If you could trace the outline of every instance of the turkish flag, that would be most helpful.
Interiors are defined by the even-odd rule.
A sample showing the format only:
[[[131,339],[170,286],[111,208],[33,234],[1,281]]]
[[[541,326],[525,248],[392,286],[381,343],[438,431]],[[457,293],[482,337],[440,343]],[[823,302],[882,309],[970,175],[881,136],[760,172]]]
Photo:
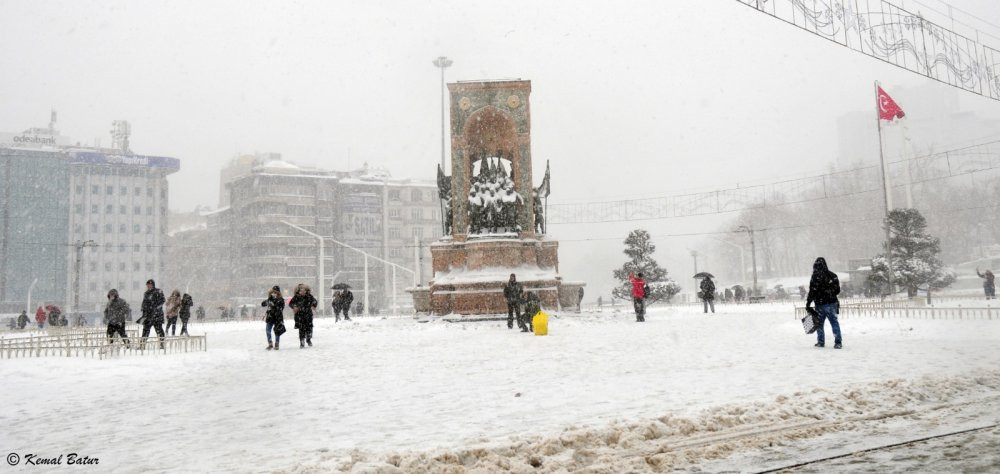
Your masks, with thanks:
[[[877,102],[879,117],[882,120],[886,120],[891,121],[896,118],[902,118],[906,115],[903,111],[885,91],[879,86],[877,88]]]

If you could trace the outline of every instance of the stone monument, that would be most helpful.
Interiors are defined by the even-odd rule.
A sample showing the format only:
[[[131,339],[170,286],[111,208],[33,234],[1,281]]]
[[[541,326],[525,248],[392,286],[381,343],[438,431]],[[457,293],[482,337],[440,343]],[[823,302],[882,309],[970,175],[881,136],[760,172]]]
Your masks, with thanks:
[[[448,83],[450,99],[451,176],[438,167],[439,195],[444,202],[445,236],[431,245],[434,276],[429,286],[410,289],[417,311],[444,314],[478,315],[507,313],[502,288],[511,273],[516,274],[525,291],[537,294],[545,308],[577,308],[582,283],[567,283],[559,276],[558,242],[546,236],[545,215],[542,200],[550,194],[550,177],[547,165],[544,179],[538,187],[533,187],[530,124],[530,81],[503,80]]]

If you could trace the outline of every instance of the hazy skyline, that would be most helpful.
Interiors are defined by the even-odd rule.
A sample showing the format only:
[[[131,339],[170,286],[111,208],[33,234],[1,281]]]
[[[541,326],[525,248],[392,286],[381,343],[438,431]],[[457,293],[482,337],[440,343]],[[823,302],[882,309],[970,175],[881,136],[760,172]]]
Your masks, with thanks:
[[[873,81],[881,80],[887,89],[925,85],[929,80],[836,45],[729,0],[694,2],[506,2],[502,3],[396,2],[110,2],[106,1],[36,2],[2,0],[0,56],[5,58],[5,74],[0,77],[0,131],[16,131],[47,124],[49,109],[58,110],[60,132],[83,144],[110,143],[108,132],[112,120],[130,120],[134,152],[180,158],[182,169],[171,177],[170,209],[180,211],[218,204],[218,170],[238,153],[279,152],[289,161],[332,169],[355,168],[364,162],[389,169],[395,176],[432,180],[440,155],[440,75],[430,61],[443,54],[454,60],[445,80],[516,78],[531,80],[532,150],[538,184],[545,160],[552,162],[553,203],[658,195],[813,173],[826,169],[837,158],[837,117],[873,108]],[[642,225],[655,234],[705,227],[704,218],[590,226],[552,226],[555,238],[610,238]],[[1000,24],[1000,3],[987,0],[963,0],[950,3],[995,25]],[[985,117],[1000,118],[1000,103],[960,91],[960,107]],[[925,5],[945,9],[938,0],[893,2],[940,20]],[[1000,37],[1000,29],[956,12],[956,19]],[[982,42],[1000,50],[1000,39],[983,34]],[[684,249],[661,260],[683,258]],[[908,98],[895,97],[905,107]]]

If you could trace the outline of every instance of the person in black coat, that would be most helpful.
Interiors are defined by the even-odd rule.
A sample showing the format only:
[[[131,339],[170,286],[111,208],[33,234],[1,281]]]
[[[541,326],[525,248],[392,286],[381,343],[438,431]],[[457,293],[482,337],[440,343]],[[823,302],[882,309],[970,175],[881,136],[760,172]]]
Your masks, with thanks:
[[[110,344],[114,344],[114,337],[117,333],[126,346],[130,348],[130,342],[125,331],[125,327],[130,312],[130,308],[126,301],[120,298],[116,289],[111,289],[107,295],[108,303],[104,311],[104,317],[107,322],[107,336]]]
[[[289,306],[294,312],[295,327],[299,330],[300,348],[304,348],[308,344],[311,348],[312,344],[311,340],[313,329],[313,310],[317,307],[318,303],[311,293],[310,288],[304,284],[299,284],[296,288],[295,294],[289,302]]]
[[[29,320],[28,315],[27,317],[27,312],[23,310],[17,319],[17,329],[24,329],[26,326]]]
[[[523,297],[523,287],[520,283],[516,281],[516,274],[510,274],[508,282],[503,287],[503,292],[507,307],[508,314],[507,319],[507,324],[509,329],[513,328],[514,319],[516,315],[518,327],[525,331],[527,330],[524,324],[521,310],[521,306]]]
[[[714,283],[710,277],[705,277],[700,284],[700,295],[703,300],[704,311],[707,315],[710,307],[713,314],[715,312],[714,307],[715,292],[716,288]]]
[[[156,288],[154,280],[150,279],[146,283],[147,289],[144,294],[141,307],[142,315],[140,319],[143,323],[142,342],[139,348],[144,349],[151,328],[155,328],[156,332],[160,339],[160,349],[164,348],[163,338],[166,336],[163,328],[164,318],[163,305],[165,301],[164,295],[160,289]]]
[[[182,324],[181,335],[189,335],[187,329],[187,325],[191,315],[191,308],[193,305],[193,299],[188,293],[184,293],[181,299],[179,314]]]
[[[284,300],[279,286],[275,285],[268,293],[268,298],[261,303],[261,306],[267,308],[265,317],[266,327],[266,334],[268,343],[267,350],[278,350],[280,345],[280,337],[285,331],[283,319]],[[272,346],[272,328],[275,335],[274,343]]]
[[[837,316],[839,309],[839,303],[838,296],[840,292],[839,279],[835,273],[829,270],[824,258],[820,257],[814,262],[813,270],[806,301],[806,308],[813,304],[821,319],[817,331],[817,340],[816,347],[825,347],[824,320],[829,320],[835,337],[834,349],[840,349],[842,345],[842,336]]]
[[[354,300],[353,294],[350,290],[345,288],[346,289],[338,290],[334,296],[332,304],[335,314],[335,322],[339,322],[341,313],[343,313],[345,321],[350,321],[349,312]]]

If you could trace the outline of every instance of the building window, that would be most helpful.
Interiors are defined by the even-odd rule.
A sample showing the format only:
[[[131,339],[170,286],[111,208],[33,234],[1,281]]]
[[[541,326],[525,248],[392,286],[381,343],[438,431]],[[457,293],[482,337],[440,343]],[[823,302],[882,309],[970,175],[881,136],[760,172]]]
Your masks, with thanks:
[[[99,226],[97,223],[93,223],[90,225],[90,229],[91,233],[98,233],[99,231]]]
[[[88,286],[90,291],[96,291],[97,289],[97,287],[96,282],[91,281],[93,282],[89,282]]]
[[[80,234],[83,232],[83,228],[82,224],[75,224],[74,227],[74,233],[79,234]]]
[[[152,216],[153,214],[153,208],[152,206],[148,206],[147,209],[147,214],[148,216]]]
[[[401,200],[401,195],[399,190],[391,190],[388,192],[388,196],[390,200],[398,201]]]
[[[162,216],[166,216],[166,207],[161,207],[160,210],[160,215]]]
[[[99,194],[99,189],[100,189],[98,185],[92,185],[92,194],[96,195]]]
[[[397,239],[400,238],[400,229],[397,227],[390,227],[389,230],[389,237],[393,239]]]
[[[113,214],[113,208],[114,206],[110,204],[107,204],[105,208],[106,214]]]
[[[152,234],[153,232],[153,226],[151,225],[147,225],[146,228],[146,234]]]
[[[418,202],[422,201],[422,191],[420,190],[413,190],[411,194],[412,196],[412,201],[414,202]]]
[[[147,252],[152,252],[153,248],[153,245],[151,244],[147,244],[146,247]]]
[[[166,199],[167,197],[167,193],[166,189],[161,189],[161,199]]]
[[[112,266],[112,262],[105,262],[105,271],[109,272],[112,271],[113,267]]]
[[[128,190],[127,186],[121,186],[120,189],[120,195],[125,196],[127,196],[128,192]]]
[[[76,204],[74,207],[74,212],[77,214],[83,214],[84,209],[84,205],[82,204]]]
[[[140,196],[141,194],[141,187],[135,187],[134,190],[134,195],[136,196]]]
[[[99,213],[99,209],[98,205],[94,204],[92,204],[91,207],[91,213],[94,214],[95,214]]]
[[[140,224],[133,224],[133,233],[137,234],[141,232],[141,228]]]
[[[149,197],[153,197],[153,188],[151,187],[147,187],[147,196]]]
[[[112,224],[105,224],[105,233],[111,233],[113,232],[113,228]]]
[[[121,262],[119,266],[119,271],[123,272],[126,271],[126,264],[125,262]],[[119,286],[121,286],[120,284]]]
[[[141,206],[135,206],[134,209],[134,215],[141,215]]]
[[[390,218],[396,218],[396,219],[400,218],[400,210],[398,209],[389,209],[388,213]]]
[[[113,186],[108,185],[107,187],[106,185],[106,194],[110,196],[111,195],[113,195]]]
[[[96,271],[97,271],[97,262],[93,261],[90,261],[89,264],[89,271],[93,272]],[[93,282],[92,285],[94,284]]]
[[[423,232],[424,229],[421,227],[415,227],[413,228],[412,229],[412,235],[413,237],[422,238],[424,233]]]
[[[390,248],[389,251],[389,256],[398,258],[400,255],[400,249],[398,248]]]
[[[125,224],[120,224],[119,228],[119,232],[122,233],[127,233],[127,225]]]
[[[412,209],[411,212],[411,216],[413,220],[420,220],[423,218],[423,214],[422,209],[417,208],[419,209]]]
[[[133,249],[134,252],[139,252],[141,248],[140,244],[134,244]]]
[[[140,263],[138,262],[134,262],[133,265],[133,271],[140,271]]]
[[[121,205],[120,208],[120,214],[123,215],[127,215],[127,206]]]
[[[119,252],[125,252],[127,249],[127,245],[123,243],[121,244],[119,244]]]
[[[83,194],[84,188],[85,187],[81,184],[77,184],[75,187],[75,193],[78,194]]]

